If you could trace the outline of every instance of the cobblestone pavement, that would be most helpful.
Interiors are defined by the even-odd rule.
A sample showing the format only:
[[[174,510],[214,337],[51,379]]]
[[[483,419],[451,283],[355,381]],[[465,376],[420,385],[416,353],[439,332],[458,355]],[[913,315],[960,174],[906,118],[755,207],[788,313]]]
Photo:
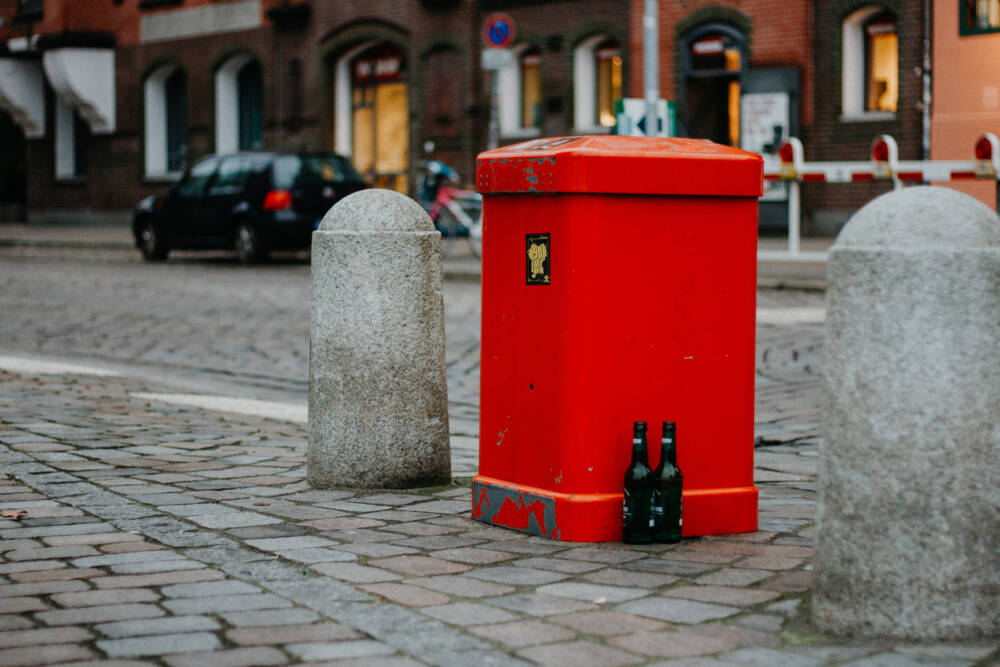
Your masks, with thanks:
[[[822,294],[765,290],[759,293],[756,480],[760,490],[760,529],[757,533],[688,539],[677,545],[579,544],[544,540],[470,521],[468,480],[477,463],[478,286],[458,283],[446,285],[449,375],[456,482],[451,486],[413,491],[315,491],[304,482],[306,433],[299,423],[166,403],[148,397],[188,380],[266,398],[304,399],[308,329],[308,266],[294,262],[249,269],[223,262],[182,258],[162,266],[141,265],[122,254],[0,249],[0,368],[13,357],[59,358],[115,371],[120,375],[46,373],[29,365],[0,377],[0,665],[68,664],[141,665],[277,665],[289,663],[392,665],[546,664],[599,665],[997,665],[1000,642],[925,645],[838,639],[820,634],[807,622],[814,527]]]

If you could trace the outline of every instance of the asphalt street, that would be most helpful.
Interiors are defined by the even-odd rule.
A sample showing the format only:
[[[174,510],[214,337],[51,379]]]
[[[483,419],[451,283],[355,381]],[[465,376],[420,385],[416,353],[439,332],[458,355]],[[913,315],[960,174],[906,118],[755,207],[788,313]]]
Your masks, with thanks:
[[[305,407],[308,384],[309,266],[306,257],[288,256],[263,266],[242,267],[223,255],[178,254],[165,264],[146,264],[128,248],[0,244],[0,626],[0,665],[69,664],[139,665],[277,665],[289,663],[390,665],[637,664],[718,665],[989,665],[1000,657],[998,641],[927,645],[825,636],[808,623],[823,345],[823,292],[763,289],[758,291],[755,480],[760,490],[760,529],[756,533],[687,539],[678,545],[579,544],[544,540],[470,521],[468,480],[478,467],[479,284],[471,280],[445,282],[448,375],[454,485],[420,490],[313,490],[305,483]]]

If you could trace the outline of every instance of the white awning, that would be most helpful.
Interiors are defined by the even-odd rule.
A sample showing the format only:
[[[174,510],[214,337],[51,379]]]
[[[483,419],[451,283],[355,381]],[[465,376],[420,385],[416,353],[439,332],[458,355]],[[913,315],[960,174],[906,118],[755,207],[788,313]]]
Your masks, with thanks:
[[[66,47],[46,50],[43,54],[44,69],[49,82],[60,99],[76,109],[86,121],[94,134],[113,134],[116,128],[115,56],[114,49]]]
[[[26,139],[39,138],[45,136],[44,80],[41,62],[37,60],[18,58],[0,58],[0,107],[10,113],[14,120],[23,129]]]

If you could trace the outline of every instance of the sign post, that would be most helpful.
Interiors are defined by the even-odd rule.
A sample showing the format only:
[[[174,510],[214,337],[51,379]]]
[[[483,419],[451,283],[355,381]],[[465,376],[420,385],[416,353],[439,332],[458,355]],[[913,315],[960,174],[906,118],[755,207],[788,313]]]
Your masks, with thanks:
[[[498,105],[498,70],[511,66],[513,62],[513,55],[509,48],[516,34],[516,28],[513,20],[509,15],[497,12],[489,15],[484,22],[483,31],[484,44],[487,48],[483,51],[481,65],[483,69],[491,71],[491,96],[488,141],[488,149],[497,149],[499,138]]]

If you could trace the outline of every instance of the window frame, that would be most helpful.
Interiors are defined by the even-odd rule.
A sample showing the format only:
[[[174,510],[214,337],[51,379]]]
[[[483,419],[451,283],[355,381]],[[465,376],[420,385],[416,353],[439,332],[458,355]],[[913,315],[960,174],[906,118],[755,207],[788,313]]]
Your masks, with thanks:
[[[959,35],[963,37],[968,36],[983,35],[996,33],[1000,32],[1000,23],[996,27],[980,28],[976,26],[970,26],[967,21],[966,4],[971,1],[973,4],[972,10],[978,15],[975,4],[978,0],[958,0],[958,7],[959,17],[958,15]]]
[[[148,74],[143,82],[144,118],[144,180],[153,182],[160,181],[175,181],[184,174],[187,163],[188,144],[187,137],[187,78],[185,72],[175,63],[166,63],[157,67]],[[177,75],[181,77],[182,94],[180,100],[173,100],[173,104],[180,104],[182,108],[183,130],[179,138],[182,155],[182,161],[180,167],[171,169],[171,106],[170,83]]]
[[[525,42],[511,48],[511,64],[497,71],[497,95],[499,130],[500,136],[504,138],[519,139],[531,138],[541,136],[541,126],[528,126],[523,124],[523,76],[522,59],[529,52],[537,52],[538,58],[544,58],[541,49]],[[542,68],[541,62],[538,67]]]
[[[625,57],[625,49],[621,46],[622,42],[617,36],[607,32],[599,32],[588,36],[580,41],[573,49],[573,134],[609,134],[614,127],[602,125],[599,117],[597,48],[609,41],[615,41],[622,51],[622,98],[627,96],[627,79]]]
[[[899,75],[899,15],[879,4],[870,4],[857,8],[841,20],[841,114],[839,118],[840,122],[857,122],[895,120],[900,106],[899,85],[903,79]],[[866,26],[874,18],[883,13],[892,14],[897,26],[897,86],[896,111],[870,111],[866,109],[867,90],[868,52]]]

